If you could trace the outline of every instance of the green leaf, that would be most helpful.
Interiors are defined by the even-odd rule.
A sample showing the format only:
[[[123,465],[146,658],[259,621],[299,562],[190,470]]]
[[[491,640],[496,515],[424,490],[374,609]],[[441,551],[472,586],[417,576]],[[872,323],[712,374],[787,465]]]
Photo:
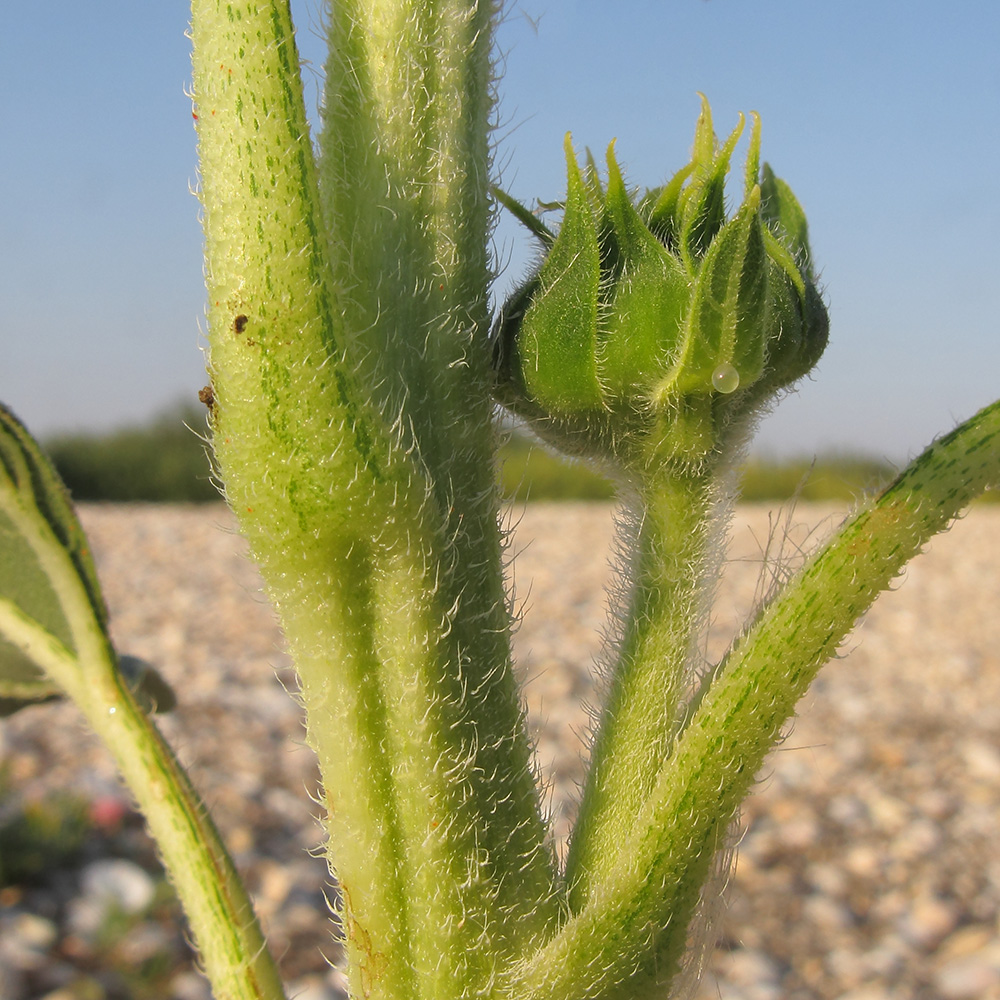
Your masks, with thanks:
[[[35,510],[46,523],[69,555],[87,592],[96,617],[106,627],[107,615],[94,565],[87,544],[86,537],[73,509],[67,490],[52,465],[27,430],[9,409],[0,404],[0,510],[6,511],[13,502]],[[4,593],[3,586],[0,582],[0,593]]]
[[[680,250],[690,270],[697,271],[697,262],[706,252],[726,222],[725,193],[725,182],[732,154],[744,128],[745,117],[741,114],[737,125],[721,147],[717,145],[712,122],[711,112],[707,99],[702,96],[702,110],[697,123],[692,161],[693,169],[690,183],[681,194],[681,229]]]
[[[57,596],[39,562],[35,553],[6,512],[0,507],[0,594],[25,611],[51,634],[68,646],[72,645],[70,631]],[[48,699],[59,694],[59,689],[36,663],[18,647],[0,636],[0,696],[3,700],[0,714],[6,715],[24,705]]]
[[[496,185],[490,185],[490,194],[519,221],[548,249],[555,241],[556,237],[541,220],[537,215],[512,196]]]
[[[0,718],[9,716],[24,708],[61,699],[62,693],[58,686],[52,684],[36,664],[7,642],[6,647],[12,650],[14,654],[9,662],[0,658]],[[141,708],[147,713],[163,713],[171,711],[176,707],[176,696],[172,688],[155,667],[140,658],[125,655],[118,658],[118,669]],[[23,663],[23,682],[17,674]]]
[[[667,184],[648,193],[643,203],[650,206],[648,210],[648,224],[650,229],[668,249],[675,250],[679,236],[680,222],[678,215],[684,185],[694,169],[695,163],[689,163],[675,174]]]
[[[69,557],[69,563],[82,585],[98,629],[107,636],[107,614],[85,535],[73,509],[67,491],[46,456],[23,425],[8,409],[0,405],[0,597],[72,655],[78,653],[72,627],[65,612],[57,572],[66,560],[49,558],[56,548]],[[24,707],[60,696],[62,691],[41,665],[17,643],[4,636],[0,626],[0,717]],[[175,702],[173,692],[153,667],[134,657],[121,657],[118,667],[145,710],[169,710]]]
[[[123,655],[118,657],[118,668],[139,704],[148,713],[163,713],[171,711],[176,705],[176,696],[173,690],[154,666],[135,656]]]
[[[45,541],[52,536],[70,557],[71,564],[83,584],[95,618],[105,632],[107,617],[86,539],[62,482],[30,434],[9,410],[0,405],[0,598],[5,598],[70,651],[76,652],[71,628],[64,612],[57,587],[50,575],[46,560]],[[0,697],[28,703],[53,697],[60,690],[21,648],[0,635]]]

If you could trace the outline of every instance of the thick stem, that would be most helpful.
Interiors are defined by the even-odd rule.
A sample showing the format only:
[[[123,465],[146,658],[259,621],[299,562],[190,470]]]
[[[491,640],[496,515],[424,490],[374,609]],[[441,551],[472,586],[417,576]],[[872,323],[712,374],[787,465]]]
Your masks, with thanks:
[[[336,281],[347,290],[343,311],[374,401],[398,434],[400,447],[418,461],[448,538],[438,586],[449,611],[449,657],[462,682],[464,710],[458,722],[466,745],[474,748],[470,792],[480,816],[481,848],[504,875],[497,904],[507,915],[497,933],[519,939],[554,924],[553,870],[544,835],[519,696],[510,661],[510,619],[503,583],[488,345],[489,121],[492,110],[491,49],[495,4],[466,0],[345,0],[332,8],[320,160],[321,186]]]
[[[344,921],[354,992],[372,998],[440,1000],[488,993],[507,957],[554,923],[553,885],[508,661],[506,612],[499,568],[499,537],[488,461],[489,423],[458,429],[454,399],[471,399],[485,409],[485,387],[464,378],[461,362],[477,327],[468,321],[486,287],[461,314],[400,328],[410,339],[386,343],[412,381],[401,394],[425,401],[426,437],[410,433],[418,418],[407,409],[385,412],[352,302],[373,283],[385,296],[389,313],[440,294],[440,282],[400,288],[370,271],[356,288],[343,286],[329,260],[347,244],[363,257],[379,233],[328,227],[322,215],[287,4],[196,2],[194,6],[195,76],[209,278],[214,444],[227,492],[277,609],[302,681],[310,741],[317,749],[329,808],[330,856],[344,891]],[[439,400],[412,353],[443,330],[455,364],[442,372]],[[427,204],[407,211],[406,248],[442,238],[421,223]],[[473,59],[457,26],[454,37],[435,42],[452,60]],[[436,4],[420,4],[412,12],[419,22],[435,15]],[[451,450],[455,464],[431,463],[425,454]],[[462,266],[438,248],[439,258],[461,278]],[[415,51],[432,60],[434,47]]]

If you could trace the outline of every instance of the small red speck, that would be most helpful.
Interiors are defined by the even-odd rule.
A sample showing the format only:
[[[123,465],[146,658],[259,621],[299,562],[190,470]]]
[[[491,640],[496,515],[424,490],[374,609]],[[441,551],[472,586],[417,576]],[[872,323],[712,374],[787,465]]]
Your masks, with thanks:
[[[246,509],[248,513],[253,513],[253,508],[248,506]]]
[[[99,797],[91,802],[88,812],[91,822],[96,826],[107,831],[113,831],[119,829],[128,812],[128,806],[123,800],[115,796],[108,795]]]
[[[443,285],[445,284],[440,284],[439,287],[439,291],[443,291],[445,286]]]
[[[192,118],[197,121],[199,118],[198,114],[194,112],[192,112]]]
[[[214,116],[216,115],[216,111],[214,108],[211,112],[211,115]]]

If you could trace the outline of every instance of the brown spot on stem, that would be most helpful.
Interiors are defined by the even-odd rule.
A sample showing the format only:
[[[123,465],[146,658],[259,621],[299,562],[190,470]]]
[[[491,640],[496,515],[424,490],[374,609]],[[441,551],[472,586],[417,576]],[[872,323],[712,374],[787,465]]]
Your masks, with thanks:
[[[245,330],[248,323],[248,316],[241,314],[236,316],[233,325],[234,330],[238,334],[242,334]]]
[[[206,406],[213,421],[216,415],[216,403],[214,395],[214,390],[212,385],[207,385],[198,391],[198,400]]]
[[[342,916],[348,940],[356,948],[355,956],[361,981],[362,994],[366,998],[370,997],[387,970],[389,964],[387,956],[375,950],[370,934],[354,916],[351,904],[350,892],[341,881],[341,891],[344,903]]]

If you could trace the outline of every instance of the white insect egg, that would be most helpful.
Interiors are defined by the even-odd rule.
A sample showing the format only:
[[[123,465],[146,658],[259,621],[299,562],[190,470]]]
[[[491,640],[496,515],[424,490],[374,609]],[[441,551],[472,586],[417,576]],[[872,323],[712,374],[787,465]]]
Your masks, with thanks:
[[[740,377],[736,368],[732,365],[728,363],[722,363],[715,368],[712,374],[712,382],[714,389],[721,393],[726,394],[734,392],[739,387],[740,381]]]

